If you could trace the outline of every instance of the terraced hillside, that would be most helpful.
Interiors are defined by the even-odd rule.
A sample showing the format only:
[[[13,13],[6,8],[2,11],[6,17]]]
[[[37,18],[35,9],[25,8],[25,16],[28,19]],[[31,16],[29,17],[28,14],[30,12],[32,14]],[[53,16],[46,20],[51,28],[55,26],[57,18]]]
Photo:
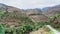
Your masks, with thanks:
[[[57,9],[58,7],[54,8],[54,7],[50,8],[43,13],[41,10],[41,9],[27,9],[27,10],[24,10],[24,9],[19,9],[19,8],[16,8],[11,6],[8,6],[4,4],[0,4],[0,32],[1,34],[34,34],[34,33],[37,34],[37,33],[40,34],[41,32],[42,34],[49,34],[50,33],[51,34],[51,32],[50,32],[49,28],[46,27],[46,25],[51,25],[52,27],[60,31],[60,10],[59,9]],[[53,9],[52,8],[53,8]],[[56,9],[56,10],[55,9]]]

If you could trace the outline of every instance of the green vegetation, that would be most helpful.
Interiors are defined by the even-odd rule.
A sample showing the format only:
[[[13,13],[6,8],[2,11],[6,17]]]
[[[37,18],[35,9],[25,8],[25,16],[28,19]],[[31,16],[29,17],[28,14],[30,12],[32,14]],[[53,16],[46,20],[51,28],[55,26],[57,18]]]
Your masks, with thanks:
[[[39,22],[35,25],[35,29],[33,30],[39,30],[37,29],[41,28],[47,24],[44,22]]]
[[[29,32],[40,29],[41,28],[45,25],[47,25],[45,23],[41,22],[38,23],[38,24],[34,26],[33,25],[26,23],[28,24],[22,24],[20,27],[16,28],[12,28],[6,29],[7,34],[8,33],[11,32],[11,34],[13,33],[14,34],[18,34],[16,33],[23,34],[29,34]],[[7,32],[7,30],[8,30],[8,31]]]
[[[50,23],[48,24],[54,27],[55,28],[60,28],[60,22],[57,20],[60,18],[60,14],[58,14],[56,15],[51,17],[49,21],[51,21],[47,23]]]
[[[29,32],[33,31],[34,27],[32,25],[28,24],[26,24],[22,25],[18,30],[20,31],[20,34],[29,34]]]
[[[5,34],[5,30],[3,25],[0,24],[0,34]]]
[[[54,27],[55,28],[60,28],[60,22],[59,22],[55,19],[60,18],[60,14],[58,14],[55,16],[50,17],[50,18],[49,22],[38,22],[34,23],[30,18],[25,15],[21,15],[15,12],[13,13],[14,12],[10,13],[7,13],[0,11],[0,17],[3,16],[2,19],[3,17],[2,21],[5,20],[4,22],[3,23],[5,24],[1,25],[0,23],[0,34],[29,34],[29,32],[37,30],[41,28],[46,25],[50,25]],[[15,22],[19,24],[19,26],[15,27],[17,26],[13,27],[9,26],[10,24],[9,25],[6,23],[4,23],[5,21],[9,22],[9,20],[11,20],[12,18],[12,23]],[[13,25],[15,25],[14,23]],[[47,31],[49,31],[48,29]],[[4,17],[5,17],[5,18],[4,19]],[[14,20],[13,21],[13,19],[14,19]],[[11,23],[11,22],[10,21],[10,23]],[[3,25],[4,25],[4,26],[3,27]],[[7,26],[8,26],[8,27],[7,28]]]
[[[0,17],[4,15],[6,12],[7,11],[0,11]]]

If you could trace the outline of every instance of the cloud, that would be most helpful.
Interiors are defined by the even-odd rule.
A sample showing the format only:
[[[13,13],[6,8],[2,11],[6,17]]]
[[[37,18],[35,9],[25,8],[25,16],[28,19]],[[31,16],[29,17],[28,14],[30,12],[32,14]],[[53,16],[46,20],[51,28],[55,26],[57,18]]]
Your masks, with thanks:
[[[23,9],[30,8],[41,8],[49,6],[53,6],[59,4],[60,4],[60,0],[0,0],[0,3],[3,3],[8,5],[13,6],[20,8],[25,8]]]

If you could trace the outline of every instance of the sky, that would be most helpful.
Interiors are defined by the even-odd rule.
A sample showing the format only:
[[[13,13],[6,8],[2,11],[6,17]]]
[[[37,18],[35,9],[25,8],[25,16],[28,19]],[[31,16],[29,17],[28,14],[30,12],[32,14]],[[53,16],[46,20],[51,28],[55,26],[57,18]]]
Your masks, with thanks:
[[[0,0],[0,3],[3,3],[7,5],[12,6],[23,9],[27,9],[36,8],[42,8],[52,6],[60,4],[60,0]]]

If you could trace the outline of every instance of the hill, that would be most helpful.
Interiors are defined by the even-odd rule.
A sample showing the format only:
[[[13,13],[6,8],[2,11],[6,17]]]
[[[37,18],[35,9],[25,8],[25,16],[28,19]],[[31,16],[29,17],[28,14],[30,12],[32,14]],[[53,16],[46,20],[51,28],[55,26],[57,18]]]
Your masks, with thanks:
[[[1,24],[0,26],[3,27],[1,26],[2,24],[4,28],[2,29],[4,30],[5,28],[5,34],[18,34],[16,33],[21,34],[28,34],[32,31],[36,32],[35,31],[35,30],[39,31],[40,33],[40,31],[44,30],[44,32],[45,32],[44,28],[45,30],[45,27],[42,26],[49,25],[50,25],[57,29],[59,29],[60,27],[60,13],[59,15],[60,11],[60,5],[55,6],[51,7],[47,7],[42,9],[38,8],[32,9],[25,9],[27,10],[17,8],[15,7],[10,6],[0,3],[0,24]],[[43,31],[42,33],[44,34]],[[43,27],[43,28],[42,29],[42,27]],[[41,27],[41,30],[40,29]],[[47,29],[48,28],[46,28],[46,29]],[[32,32],[32,34],[33,34],[33,33]]]
[[[53,16],[59,13],[60,13],[60,5],[56,5],[56,6],[44,8],[45,9],[46,9],[43,13],[47,16],[49,16],[47,17]]]

